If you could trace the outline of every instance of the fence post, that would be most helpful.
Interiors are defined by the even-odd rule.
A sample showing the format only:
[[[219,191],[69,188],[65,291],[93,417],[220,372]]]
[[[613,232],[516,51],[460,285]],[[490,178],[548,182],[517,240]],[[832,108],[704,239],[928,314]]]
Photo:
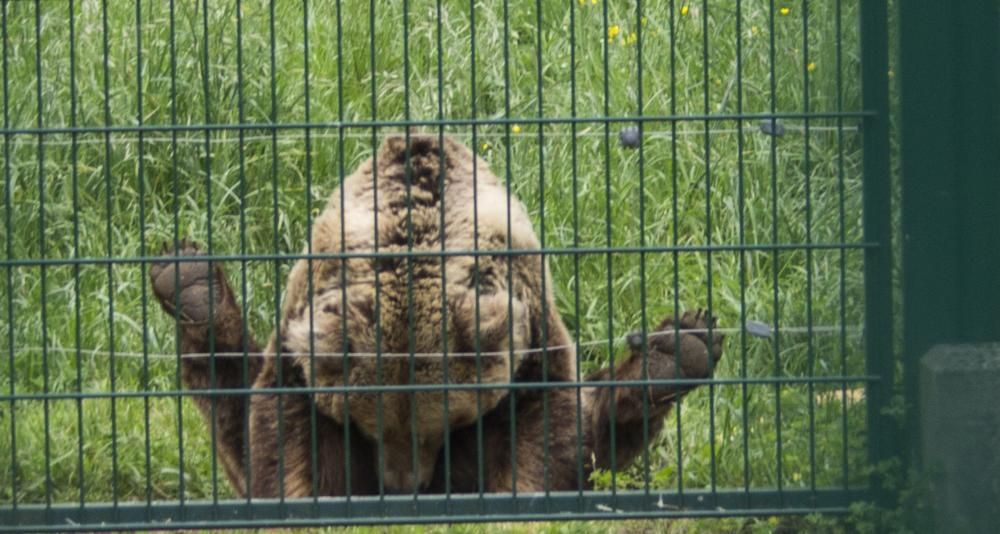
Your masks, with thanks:
[[[995,212],[1000,208],[1000,71],[1000,5],[994,0],[967,0],[956,4],[931,0],[899,1],[903,251],[904,391],[909,407],[906,418],[907,449],[913,466],[925,468],[920,480],[930,481],[928,468],[942,458],[936,457],[940,448],[920,445],[921,427],[928,425],[929,407],[921,404],[942,394],[926,395],[930,379],[922,388],[919,362],[933,347],[1000,340],[1000,223]],[[928,496],[940,520],[947,520],[939,505],[947,488],[934,487]],[[941,368],[940,351],[937,362],[925,367],[925,374]],[[945,354],[959,354],[969,347],[947,347]],[[979,496],[981,514],[997,503],[987,503]],[[969,440],[984,439],[984,434],[964,436]],[[972,417],[958,412],[952,418]],[[981,476],[988,476],[989,469],[980,469]],[[943,359],[957,363],[964,358]],[[938,522],[938,528],[951,528]]]
[[[865,318],[866,365],[868,374],[880,377],[878,381],[868,383],[866,391],[870,462],[875,465],[895,455],[896,437],[884,409],[890,402],[894,377],[892,301],[892,246],[891,189],[888,58],[889,54],[888,4],[885,0],[861,2],[862,99],[864,110],[868,113],[863,120],[863,225],[865,240],[876,245],[865,249],[864,270],[866,307]],[[878,505],[887,506],[892,498],[876,469],[871,481],[874,499]]]

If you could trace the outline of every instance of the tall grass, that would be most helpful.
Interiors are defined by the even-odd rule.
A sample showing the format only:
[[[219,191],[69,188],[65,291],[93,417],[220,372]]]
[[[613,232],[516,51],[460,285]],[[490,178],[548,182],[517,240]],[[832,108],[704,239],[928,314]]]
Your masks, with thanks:
[[[310,223],[342,176],[372,154],[373,140],[401,127],[360,127],[356,121],[453,120],[441,129],[473,146],[526,203],[547,248],[654,247],[647,253],[554,254],[549,257],[561,314],[581,342],[613,338],[688,308],[709,306],[727,329],[752,319],[790,330],[771,340],[731,333],[715,376],[726,378],[837,376],[864,373],[862,340],[854,328],[864,317],[860,249],[810,248],[806,245],[861,242],[861,159],[857,120],[800,116],[859,109],[857,2],[774,2],[711,0],[697,3],[620,1],[504,2],[414,1],[345,1],[275,2],[192,2],[113,1],[6,3],[4,48],[4,161],[3,244],[8,260],[138,258],[159,253],[160,243],[189,235],[220,255],[300,252]],[[6,395],[52,392],[169,391],[179,388],[172,324],[149,298],[143,262],[6,263],[0,278],[0,383]],[[188,399],[98,398],[0,402],[0,503],[174,499],[208,497],[213,491],[210,435]],[[719,384],[693,392],[651,444],[648,475],[654,489],[843,487],[864,480],[864,406],[857,383],[826,382],[814,384]],[[232,283],[244,288],[251,328],[262,338],[274,325],[275,271],[272,261],[227,262]],[[763,134],[756,119],[736,116],[773,112],[792,114],[781,138]],[[618,146],[619,130],[641,115],[662,120],[644,121],[641,151]],[[583,351],[584,370],[608,364],[606,344]],[[617,478],[622,485],[642,485],[646,472],[641,462]],[[470,124],[468,119],[511,119],[503,124]],[[197,127],[245,123],[260,128]],[[270,123],[316,126],[265,128]],[[281,277],[292,262],[278,261]]]

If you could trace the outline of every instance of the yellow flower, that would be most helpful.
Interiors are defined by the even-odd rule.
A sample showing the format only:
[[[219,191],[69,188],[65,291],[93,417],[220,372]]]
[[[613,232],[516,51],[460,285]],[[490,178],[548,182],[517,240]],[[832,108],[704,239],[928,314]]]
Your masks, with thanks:
[[[680,9],[680,14],[685,16],[688,15],[690,10],[688,5],[683,5]]]
[[[791,8],[787,7],[780,7],[779,11],[781,15],[786,16],[790,14],[791,12]]]
[[[637,33],[633,31],[629,33],[628,37],[626,38],[625,43],[629,45],[635,44],[637,41]]]
[[[490,147],[489,143],[483,142],[481,148],[483,152],[487,151],[491,148]]]
[[[608,28],[608,41],[609,43],[613,41],[616,36],[620,33],[620,27],[617,25],[613,25]]]
[[[756,35],[759,33],[759,29],[756,25],[752,25],[754,26],[751,26],[751,33],[752,35]]]
[[[516,134],[521,132],[522,130],[520,126],[516,124],[513,124],[511,128],[512,133],[514,133]]]
[[[807,66],[807,70],[810,72],[812,72],[816,70],[816,66],[815,62],[810,62]]]
[[[591,4],[593,5],[597,5],[598,1],[599,0],[591,0]]]

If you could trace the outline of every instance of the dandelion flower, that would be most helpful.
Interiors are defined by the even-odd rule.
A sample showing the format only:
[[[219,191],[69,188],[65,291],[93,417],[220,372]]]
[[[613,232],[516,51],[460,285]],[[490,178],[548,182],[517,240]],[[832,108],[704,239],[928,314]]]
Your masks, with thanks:
[[[807,70],[810,72],[812,72],[816,70],[816,66],[815,62],[809,62],[807,66]]]
[[[617,25],[613,25],[608,28],[608,43],[612,42],[617,37],[620,32],[620,27]]]
[[[791,8],[789,7],[782,7],[778,10],[782,16],[786,16],[790,14],[791,12]]]
[[[513,124],[511,128],[512,133],[514,133],[516,134],[521,132],[522,131],[521,127],[517,124]]]
[[[680,14],[684,16],[688,15],[690,10],[689,6],[687,5],[683,5],[680,9]]]
[[[485,142],[481,145],[482,152],[483,151],[488,151],[490,148],[490,144]]]

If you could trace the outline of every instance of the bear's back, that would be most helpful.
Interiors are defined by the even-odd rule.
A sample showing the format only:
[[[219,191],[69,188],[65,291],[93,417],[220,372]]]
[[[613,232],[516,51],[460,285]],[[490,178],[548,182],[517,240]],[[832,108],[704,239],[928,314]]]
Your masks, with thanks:
[[[375,157],[365,162],[333,192],[323,213],[316,219],[312,234],[312,254],[345,254],[347,258],[299,260],[293,268],[287,286],[280,350],[293,353],[308,382],[323,386],[465,383],[509,384],[519,369],[525,349],[538,348],[546,315],[558,315],[551,298],[551,287],[543,282],[547,274],[540,254],[516,252],[540,248],[524,207],[491,172],[486,164],[458,142],[431,135],[389,136]],[[508,393],[504,387],[486,391],[452,390],[448,393],[451,424],[468,424],[493,407]],[[385,428],[410,428],[409,394],[384,394],[381,401]],[[364,428],[375,419],[376,395],[350,394],[350,416]],[[319,395],[317,401],[323,411],[343,421],[343,395]],[[435,432],[442,427],[441,410],[417,410],[421,431]],[[426,390],[416,393],[416,406],[443,406],[443,392]],[[352,354],[346,367],[344,353]],[[571,379],[553,374],[550,379]]]

